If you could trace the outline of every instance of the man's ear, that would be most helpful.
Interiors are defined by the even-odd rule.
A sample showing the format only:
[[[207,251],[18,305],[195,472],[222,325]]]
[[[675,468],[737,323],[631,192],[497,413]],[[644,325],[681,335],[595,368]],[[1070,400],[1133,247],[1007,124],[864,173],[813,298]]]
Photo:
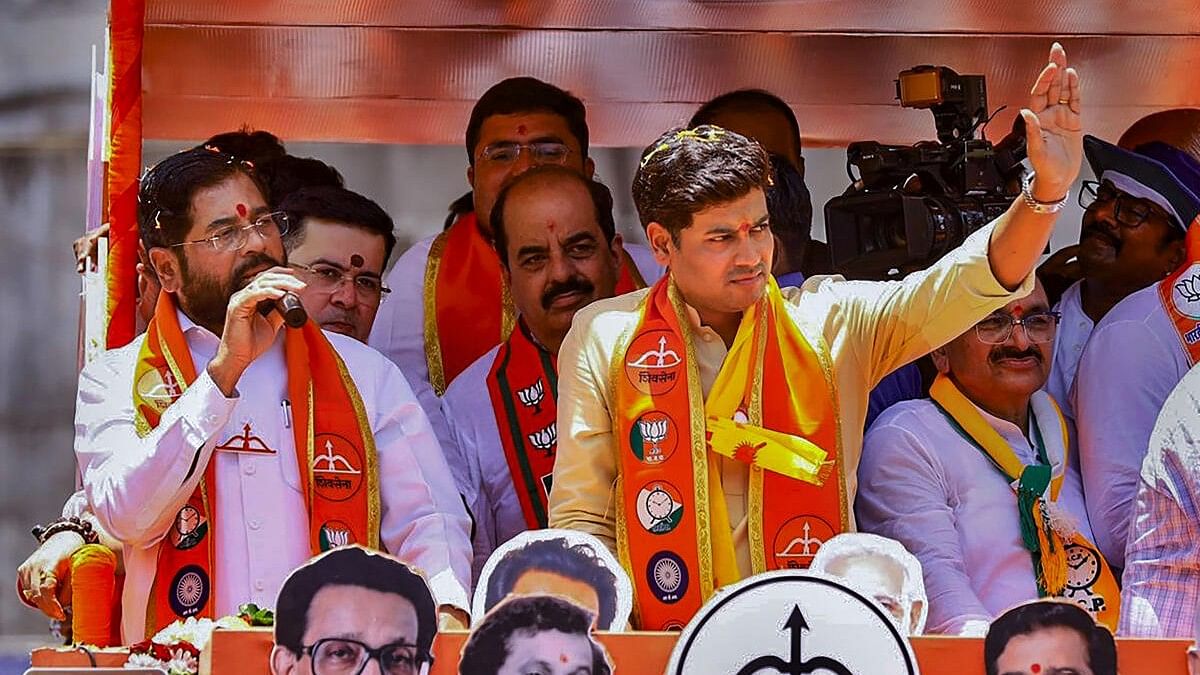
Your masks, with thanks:
[[[474,169],[473,165],[468,165],[466,175],[468,182],[474,190]]]
[[[174,252],[164,247],[152,247],[148,252],[151,263],[163,289],[173,293],[178,292],[182,286],[182,274],[179,260]]]
[[[281,645],[277,644],[273,646],[270,657],[270,666],[272,675],[289,675],[296,669],[297,663],[297,655],[291,650]]]
[[[1168,276],[1185,262],[1186,258],[1186,245],[1184,240],[1177,240],[1172,242],[1168,245],[1169,251],[1166,259],[1169,266],[1163,276]]]
[[[920,625],[921,616],[924,609],[924,600],[919,599],[915,599],[912,603],[910,611],[909,622],[909,630],[911,635],[917,635],[923,633],[923,626]]]
[[[623,238],[620,233],[615,233],[612,241],[609,246],[611,254],[612,254],[617,262],[617,267],[619,269],[624,260],[623,251]]]
[[[583,167],[583,171],[585,176],[589,178],[593,178],[595,170],[595,166],[594,162],[592,158],[589,157],[584,160]]]
[[[946,374],[950,371],[949,362],[947,351],[947,347],[943,346],[930,352],[930,357],[939,373]]]
[[[670,262],[671,253],[674,247],[672,238],[670,232],[661,224],[657,222],[651,222],[646,227],[646,232],[648,243],[654,254],[657,263],[662,267],[668,267]]]

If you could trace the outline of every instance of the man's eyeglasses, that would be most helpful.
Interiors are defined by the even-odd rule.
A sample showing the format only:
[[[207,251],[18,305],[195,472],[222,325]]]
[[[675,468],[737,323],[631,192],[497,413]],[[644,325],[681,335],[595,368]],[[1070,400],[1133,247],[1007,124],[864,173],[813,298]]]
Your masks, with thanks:
[[[287,233],[290,227],[290,220],[285,212],[280,211],[262,215],[253,220],[249,225],[241,226],[232,225],[221,228],[209,237],[173,244],[172,248],[200,244],[210,244],[216,252],[229,252],[241,249],[247,242],[251,231],[255,232],[261,237],[265,239],[280,237]]]
[[[1003,313],[991,315],[976,324],[975,329],[979,340],[985,344],[996,345],[1005,343],[1012,335],[1015,326],[1021,325],[1030,341],[1036,343],[1044,343],[1053,342],[1055,335],[1055,328],[1061,317],[1060,312],[1046,311],[1029,314],[1019,319]]]
[[[326,638],[301,648],[302,654],[311,656],[313,675],[358,675],[363,672],[368,662],[373,659],[378,661],[381,672],[387,675],[414,675],[420,671],[423,664],[434,662],[431,654],[419,651],[417,645],[405,642],[395,642],[374,649],[356,640],[337,638]]]
[[[381,280],[375,276],[360,275],[356,276],[348,273],[344,273],[337,268],[327,264],[305,265],[298,263],[289,263],[289,266],[307,272],[310,278],[309,288],[318,292],[331,294],[337,291],[345,283],[350,283],[359,297],[365,300],[379,300],[392,290],[383,285]]]
[[[533,164],[562,164],[566,162],[571,151],[569,147],[563,143],[555,141],[539,141],[526,144],[521,144],[510,142],[497,143],[485,147],[480,154],[481,158],[489,162],[501,165],[508,165],[517,161],[522,151],[529,152]]]
[[[1118,190],[1109,183],[1085,180],[1080,191],[1078,201],[1079,205],[1086,209],[1095,204],[1103,204],[1115,200],[1113,207],[1114,217],[1118,224],[1129,229],[1134,229],[1142,225],[1150,216],[1155,215],[1170,221],[1172,216],[1162,211],[1133,202],[1135,198]]]

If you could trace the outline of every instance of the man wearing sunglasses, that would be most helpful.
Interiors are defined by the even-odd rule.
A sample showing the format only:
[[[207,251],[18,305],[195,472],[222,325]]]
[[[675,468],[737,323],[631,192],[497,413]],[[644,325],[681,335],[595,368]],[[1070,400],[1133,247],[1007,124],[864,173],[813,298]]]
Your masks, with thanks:
[[[1168,164],[1174,157],[1186,155],[1160,142],[1142,146],[1137,153],[1114,152],[1116,147],[1089,135],[1085,140],[1085,154],[1097,179],[1083,181],[1077,202],[1085,209],[1076,255],[1082,279],[1066,289],[1055,309],[1063,315],[1055,350],[1056,356],[1046,389],[1059,403],[1070,420],[1075,418],[1071,391],[1083,350],[1097,322],[1125,297],[1162,279],[1183,262],[1185,225],[1165,197],[1154,188],[1155,183],[1175,181],[1169,169],[1130,158],[1130,153]]]
[[[354,340],[321,330],[313,323],[284,331],[279,313],[261,314],[259,305],[288,293],[313,293],[299,271],[286,268],[283,238],[290,231],[290,218],[270,210],[252,170],[244,163],[210,149],[193,149],[168,157],[149,171],[139,186],[139,231],[164,289],[145,337],[88,365],[81,375],[76,424],[76,451],[88,505],[104,529],[122,543],[126,575],[122,600],[123,638],[133,642],[180,617],[220,617],[247,601],[268,607],[287,572],[316,553],[350,542],[387,550],[426,572],[444,618],[464,618],[470,577],[469,520],[430,426],[400,371],[375,351]]]
[[[1047,595],[1068,597],[1103,619],[1112,619],[1119,605],[1115,582],[1092,545],[1080,477],[1069,468],[1067,427],[1052,398],[1041,390],[1049,373],[1058,315],[1051,311],[1040,283],[1029,296],[1009,303],[931,354],[939,372],[928,399],[899,403],[883,413],[866,435],[859,473],[857,512],[861,529],[898,540],[921,560],[929,602],[928,633],[982,635],[991,619],[1016,603]],[[1066,550],[1065,560],[1051,553]]]
[[[1200,342],[1193,336],[1200,313],[1200,266],[1200,233],[1192,223],[1200,212],[1200,161],[1185,152],[1162,143],[1148,143],[1131,151],[1088,137],[1084,149],[1098,177],[1124,193],[1101,208],[1091,224],[1085,219],[1080,260],[1100,259],[1132,281],[1127,287],[1128,294],[1097,322],[1080,357],[1071,396],[1078,430],[1079,460],[1090,519],[1100,549],[1115,567],[1123,568],[1135,493],[1153,426],[1168,395],[1200,355]],[[1091,286],[1094,267],[1084,267],[1085,284]],[[1147,215],[1136,228],[1132,226],[1139,218],[1136,209]],[[1167,252],[1155,255],[1155,245]],[[1130,271],[1139,268],[1140,278]]]

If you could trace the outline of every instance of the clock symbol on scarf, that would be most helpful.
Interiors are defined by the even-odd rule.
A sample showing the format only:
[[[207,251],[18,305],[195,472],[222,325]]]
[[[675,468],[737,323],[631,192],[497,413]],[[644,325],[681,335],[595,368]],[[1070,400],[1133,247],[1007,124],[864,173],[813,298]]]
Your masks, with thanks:
[[[673,510],[674,502],[669,493],[657,486],[647,495],[645,503],[647,513],[656,521],[661,521],[667,519],[671,514]]]
[[[1087,547],[1074,543],[1068,543],[1066,547],[1067,567],[1067,575],[1066,588],[1067,592],[1073,595],[1075,591],[1089,591],[1093,584],[1098,580],[1101,570],[1099,558],[1096,553]]]

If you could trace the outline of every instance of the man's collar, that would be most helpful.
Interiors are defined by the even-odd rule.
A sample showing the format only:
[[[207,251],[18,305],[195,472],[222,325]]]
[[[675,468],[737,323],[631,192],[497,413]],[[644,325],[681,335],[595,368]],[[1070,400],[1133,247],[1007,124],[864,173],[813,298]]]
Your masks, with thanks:
[[[221,337],[214,334],[206,328],[195,323],[182,309],[179,304],[178,300],[173,298],[181,332],[186,335],[190,332],[195,331],[211,336],[219,340]]]

